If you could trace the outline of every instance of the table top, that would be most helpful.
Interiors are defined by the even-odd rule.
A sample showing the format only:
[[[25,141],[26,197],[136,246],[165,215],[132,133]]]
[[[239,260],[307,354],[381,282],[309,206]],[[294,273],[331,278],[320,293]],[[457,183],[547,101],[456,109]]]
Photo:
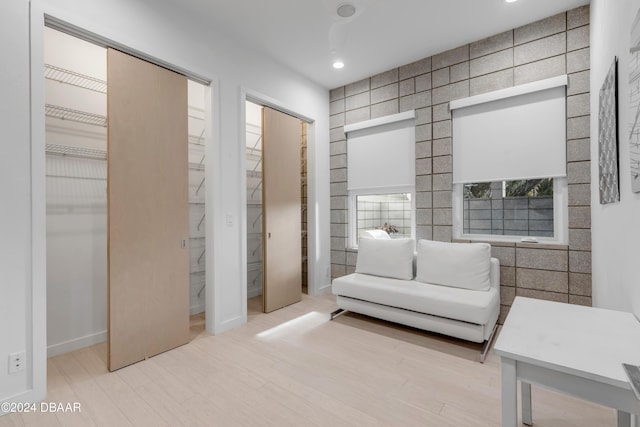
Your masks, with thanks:
[[[630,390],[628,379],[621,364],[626,363],[640,366],[640,323],[632,313],[520,297],[516,297],[493,349],[498,355],[586,378]]]

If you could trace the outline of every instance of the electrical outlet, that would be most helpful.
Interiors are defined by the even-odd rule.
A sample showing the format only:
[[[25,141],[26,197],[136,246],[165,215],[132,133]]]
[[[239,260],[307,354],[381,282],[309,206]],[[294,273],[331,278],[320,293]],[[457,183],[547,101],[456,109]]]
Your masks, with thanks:
[[[9,354],[9,374],[15,374],[25,369],[26,359],[26,352],[22,351],[24,352],[20,352]]]

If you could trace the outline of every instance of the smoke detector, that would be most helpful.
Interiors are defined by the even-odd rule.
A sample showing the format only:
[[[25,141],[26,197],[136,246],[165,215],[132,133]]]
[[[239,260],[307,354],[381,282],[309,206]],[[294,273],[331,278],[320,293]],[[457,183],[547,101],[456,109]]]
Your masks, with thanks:
[[[336,11],[338,15],[339,16],[343,18],[349,18],[353,16],[356,12],[356,8],[353,4],[349,3],[342,3],[344,4],[340,4],[337,8]]]

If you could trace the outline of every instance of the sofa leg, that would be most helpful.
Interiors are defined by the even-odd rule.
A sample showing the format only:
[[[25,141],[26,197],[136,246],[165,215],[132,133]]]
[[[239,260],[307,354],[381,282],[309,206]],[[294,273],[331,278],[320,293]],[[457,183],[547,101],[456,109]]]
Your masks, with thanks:
[[[490,350],[491,344],[495,335],[496,329],[497,331],[498,324],[496,323],[489,337],[488,338],[484,343],[480,356],[480,363],[484,363],[486,356]]]
[[[330,320],[332,320],[336,317],[345,312],[345,310],[340,308],[332,312],[330,316]]]

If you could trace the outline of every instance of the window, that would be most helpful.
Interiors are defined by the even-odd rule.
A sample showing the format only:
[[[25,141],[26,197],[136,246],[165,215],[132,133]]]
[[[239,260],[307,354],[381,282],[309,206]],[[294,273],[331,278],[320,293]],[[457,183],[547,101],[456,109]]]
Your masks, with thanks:
[[[554,214],[553,191],[554,182],[552,178],[542,179],[463,184],[463,234],[502,235],[537,237],[554,237]]]
[[[453,208],[454,238],[479,238],[489,240],[567,242],[566,117],[566,75],[451,102],[452,118],[453,173],[454,193]]]
[[[399,193],[360,195],[355,196],[355,217],[356,231],[355,236],[358,240],[367,230],[385,230],[391,238],[407,238],[412,237],[412,222],[413,220],[412,193],[408,192],[406,193]]]
[[[367,230],[385,229],[391,238],[398,237],[414,237],[414,222],[415,152],[415,112],[411,111],[345,126],[347,137],[347,181],[348,203],[348,247],[357,247],[358,238]]]

